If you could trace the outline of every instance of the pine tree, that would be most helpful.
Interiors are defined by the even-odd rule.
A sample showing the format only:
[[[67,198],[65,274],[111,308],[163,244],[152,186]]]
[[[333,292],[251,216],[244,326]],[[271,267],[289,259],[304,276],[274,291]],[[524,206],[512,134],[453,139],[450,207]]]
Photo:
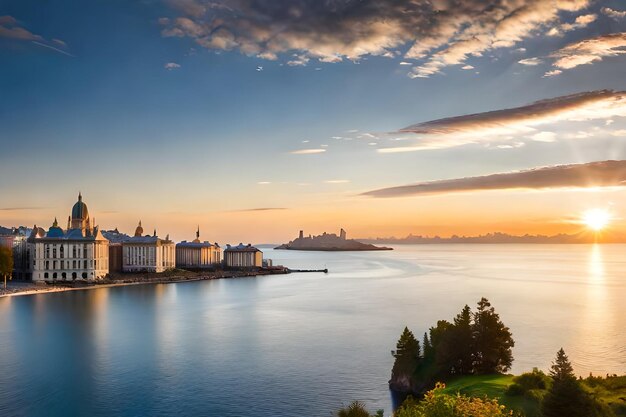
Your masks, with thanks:
[[[555,381],[559,381],[569,379],[575,379],[573,368],[562,347],[557,353],[556,361],[551,365],[550,375]]]
[[[473,360],[474,364],[474,371],[481,374],[498,373],[503,373],[510,369],[513,360],[512,349],[514,342],[512,335],[508,327],[503,324],[498,315],[487,299],[483,297],[478,303],[478,307],[474,317],[473,330],[474,356]]]
[[[418,340],[414,336],[412,332],[406,326],[397,343],[396,350],[393,356],[395,357],[395,362],[392,371],[392,379],[397,379],[403,377],[411,377],[415,371],[421,358],[420,345]]]
[[[600,403],[589,395],[582,387],[580,383],[575,377],[572,366],[567,356],[562,348],[558,351],[556,359],[551,368],[550,375],[553,380],[552,386],[544,398],[542,405],[542,413],[543,417],[594,417],[613,416],[612,411],[605,405]]]
[[[470,374],[473,370],[473,349],[474,347],[472,321],[472,315],[470,307],[467,304],[458,315],[454,319],[454,327],[451,334],[451,341],[453,357],[453,366],[455,374]]]

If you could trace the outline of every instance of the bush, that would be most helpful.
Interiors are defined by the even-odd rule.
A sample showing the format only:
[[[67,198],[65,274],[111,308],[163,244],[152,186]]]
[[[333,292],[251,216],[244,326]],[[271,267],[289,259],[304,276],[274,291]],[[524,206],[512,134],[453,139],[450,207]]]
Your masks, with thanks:
[[[513,378],[513,384],[508,387],[506,394],[512,396],[526,396],[531,391],[545,390],[549,388],[551,384],[551,378],[541,371],[536,368],[534,368],[532,372],[524,373]]]
[[[443,393],[444,384],[437,383],[435,389],[428,392],[420,402],[410,397],[403,404],[395,413],[395,417],[497,417],[514,416],[513,412],[500,405],[497,400],[493,399],[469,397],[462,395],[452,395]]]

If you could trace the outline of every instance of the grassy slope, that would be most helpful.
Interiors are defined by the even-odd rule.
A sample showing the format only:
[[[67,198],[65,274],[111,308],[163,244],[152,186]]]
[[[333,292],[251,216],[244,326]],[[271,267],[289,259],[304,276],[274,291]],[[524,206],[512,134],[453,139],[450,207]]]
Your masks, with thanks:
[[[451,394],[461,393],[469,396],[497,398],[499,402],[509,408],[517,411],[521,411],[528,417],[539,416],[539,405],[536,401],[520,396],[511,396],[505,395],[506,388],[512,383],[513,375],[478,375],[476,376],[466,376],[457,378],[450,381],[446,384],[445,392]]]
[[[444,392],[451,394],[461,393],[469,396],[497,398],[501,404],[505,405],[509,408],[514,410],[521,411],[528,417],[539,416],[539,403],[535,400],[527,398],[523,396],[510,396],[505,394],[506,389],[512,383],[513,375],[478,375],[476,376],[465,376],[453,379],[447,383]],[[604,401],[612,407],[618,417],[626,416],[626,376],[612,379],[609,387],[603,386],[587,387],[596,397]]]

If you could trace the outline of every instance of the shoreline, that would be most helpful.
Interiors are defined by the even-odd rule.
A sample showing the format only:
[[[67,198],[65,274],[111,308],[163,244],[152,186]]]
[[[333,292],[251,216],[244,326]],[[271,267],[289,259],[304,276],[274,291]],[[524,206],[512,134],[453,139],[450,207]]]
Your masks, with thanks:
[[[129,275],[124,279],[120,279],[118,283],[115,280],[77,286],[42,285],[31,282],[16,281],[18,282],[8,282],[8,290],[12,292],[0,293],[0,298],[32,295],[64,292],[69,291],[90,290],[102,288],[107,288],[123,286],[180,283],[222,279],[255,277],[263,275],[279,275],[292,273],[288,268],[283,270],[237,271],[230,271],[226,273],[223,271],[208,273],[204,273],[193,276],[181,276],[181,275],[165,277],[149,277],[138,275]],[[24,290],[11,291],[11,283],[14,286],[23,286]],[[5,291],[2,287],[0,292]]]

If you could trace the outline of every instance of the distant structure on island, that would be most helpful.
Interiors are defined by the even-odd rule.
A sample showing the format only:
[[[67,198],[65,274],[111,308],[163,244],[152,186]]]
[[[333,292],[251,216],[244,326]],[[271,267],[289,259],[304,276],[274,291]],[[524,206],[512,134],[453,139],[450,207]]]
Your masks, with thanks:
[[[87,206],[82,200],[82,196],[79,192],[78,200],[73,207],[65,230],[58,226],[57,218],[47,232],[42,228],[35,225],[24,248],[31,267],[26,279],[31,279],[35,281],[62,280],[73,280],[77,279],[94,280],[104,278],[109,272],[109,242],[102,234],[95,221],[90,218]]]
[[[246,245],[240,244],[236,246],[227,245],[227,247],[224,251],[224,266],[232,268],[258,268],[263,267],[263,252],[250,244]]]
[[[164,240],[158,237],[155,229],[153,235],[143,235],[143,228],[140,220],[134,235],[134,236],[122,243],[123,253],[123,260],[122,271],[127,272],[162,272],[175,267],[175,244],[169,238],[169,234]]]
[[[213,244],[207,241],[200,242],[200,231],[199,226],[196,232],[196,238],[192,242],[182,241],[176,245],[176,266],[180,268],[205,269],[214,267],[222,262],[222,251],[220,247],[217,243]]]
[[[319,251],[365,251],[392,250],[392,248],[375,246],[371,244],[364,243],[351,239],[347,239],[347,232],[342,228],[339,235],[324,233],[318,236],[310,236],[305,237],[303,231],[301,230],[298,238],[286,244],[280,245],[274,249],[296,250]]]

